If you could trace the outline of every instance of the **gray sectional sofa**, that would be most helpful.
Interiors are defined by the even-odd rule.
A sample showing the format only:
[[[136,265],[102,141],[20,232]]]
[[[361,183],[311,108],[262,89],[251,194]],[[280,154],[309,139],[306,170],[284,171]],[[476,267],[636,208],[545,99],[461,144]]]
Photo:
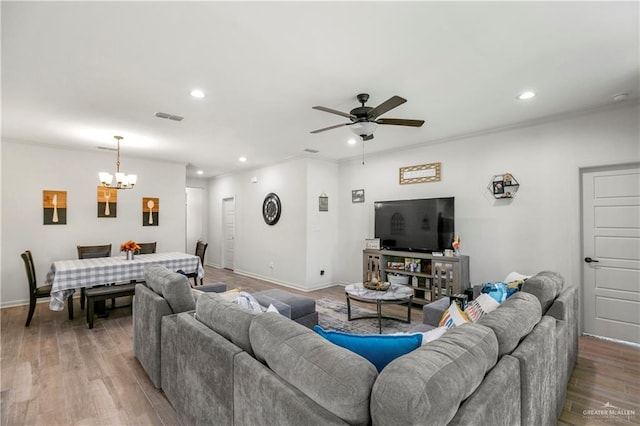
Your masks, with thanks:
[[[331,343],[311,330],[277,313],[253,314],[215,294],[200,295],[194,310],[163,318],[161,346],[162,387],[176,411],[179,422],[185,425],[214,424],[235,425],[334,425],[509,424],[542,425],[555,424],[561,409],[567,382],[577,355],[577,293],[574,287],[563,288],[562,279],[556,274],[543,272],[529,279],[523,289],[477,323],[463,325],[450,330],[443,336],[393,361],[378,374],[373,364],[352,352]],[[147,322],[140,314],[133,321]]]

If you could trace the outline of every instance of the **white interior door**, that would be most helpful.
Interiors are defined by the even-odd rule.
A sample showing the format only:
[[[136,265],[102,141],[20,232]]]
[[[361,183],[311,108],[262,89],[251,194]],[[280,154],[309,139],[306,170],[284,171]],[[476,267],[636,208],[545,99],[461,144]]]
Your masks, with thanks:
[[[587,333],[631,342],[640,343],[640,168],[635,165],[625,167],[585,171],[582,175],[583,197],[583,265],[584,287],[583,297],[584,315],[584,332]]]
[[[223,202],[223,259],[222,264],[223,268],[234,270],[235,236],[235,202],[234,198],[225,198]]]
[[[203,239],[203,188],[186,188],[186,246],[185,253],[195,254],[196,243],[199,239]]]

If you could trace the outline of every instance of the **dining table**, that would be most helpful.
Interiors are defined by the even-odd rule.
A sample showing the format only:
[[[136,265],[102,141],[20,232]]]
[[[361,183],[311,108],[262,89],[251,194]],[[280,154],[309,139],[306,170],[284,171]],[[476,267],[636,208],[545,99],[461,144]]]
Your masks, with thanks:
[[[199,256],[179,252],[166,252],[162,253],[142,254],[135,255],[130,261],[124,256],[92,258],[86,259],[56,260],[52,263],[45,279],[45,283],[52,286],[49,308],[54,311],[63,311],[65,300],[79,288],[85,288],[114,283],[136,281],[143,281],[145,266],[151,264],[160,264],[173,271],[180,271],[186,274],[196,273],[198,278],[204,278],[204,270]]]

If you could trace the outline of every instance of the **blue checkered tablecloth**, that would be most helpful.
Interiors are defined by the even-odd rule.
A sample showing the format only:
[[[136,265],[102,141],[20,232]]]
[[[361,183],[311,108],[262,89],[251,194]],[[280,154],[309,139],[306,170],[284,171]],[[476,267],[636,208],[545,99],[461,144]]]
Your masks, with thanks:
[[[56,311],[62,311],[67,297],[72,294],[77,288],[90,287],[112,283],[144,279],[144,266],[153,263],[160,264],[173,271],[181,270],[187,274],[197,272],[198,279],[204,277],[204,270],[198,256],[177,252],[159,253],[136,255],[133,260],[126,260],[125,256],[54,261],[51,266],[45,278],[45,284],[52,285],[50,305],[50,309]]]

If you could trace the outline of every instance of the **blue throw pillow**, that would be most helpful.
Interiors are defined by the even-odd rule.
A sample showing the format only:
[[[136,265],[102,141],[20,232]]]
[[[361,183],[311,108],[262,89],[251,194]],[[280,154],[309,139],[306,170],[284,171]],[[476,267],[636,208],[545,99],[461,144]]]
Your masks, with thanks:
[[[337,345],[347,349],[365,358],[373,364],[379,373],[389,363],[396,358],[406,354],[421,346],[423,336],[421,333],[396,335],[374,335],[352,334],[344,332],[329,330],[325,330],[317,325],[314,328],[315,332]]]

